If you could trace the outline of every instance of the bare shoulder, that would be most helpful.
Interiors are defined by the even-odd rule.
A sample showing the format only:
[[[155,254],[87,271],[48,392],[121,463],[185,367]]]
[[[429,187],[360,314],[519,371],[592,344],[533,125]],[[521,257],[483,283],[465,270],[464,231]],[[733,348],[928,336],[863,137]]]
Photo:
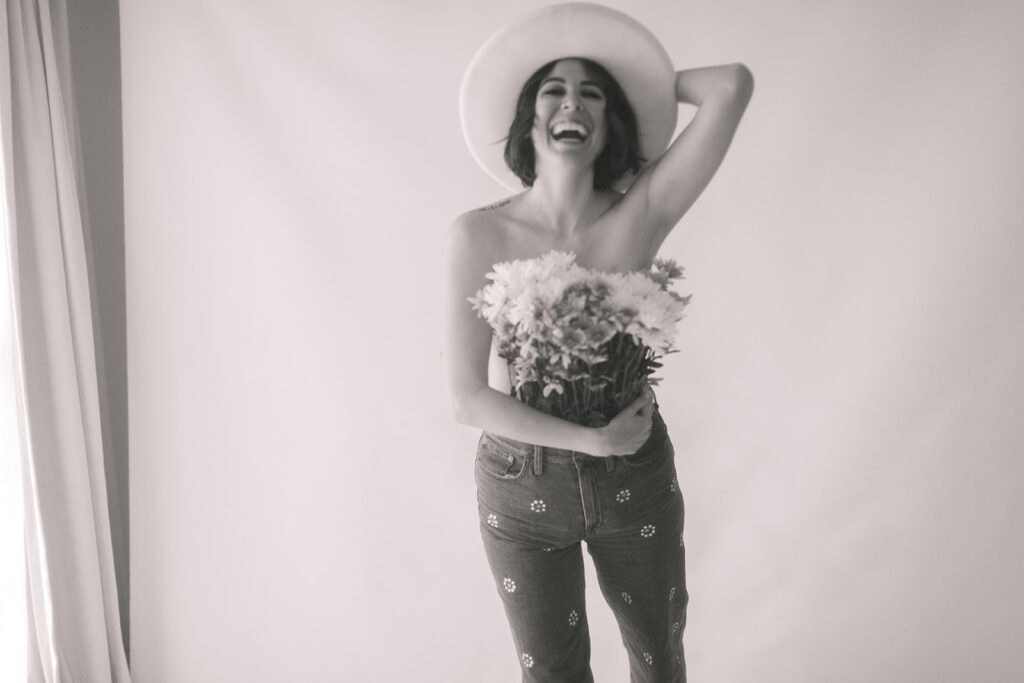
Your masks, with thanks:
[[[489,212],[494,212],[512,205],[513,197],[507,197],[503,199],[483,207],[481,207],[470,212],[473,214],[485,214]]]
[[[516,197],[509,197],[492,204],[463,213],[454,220],[448,232],[448,251],[450,266],[473,264],[478,267],[483,265],[490,266],[505,252],[508,238],[508,227],[511,216],[510,211]]]

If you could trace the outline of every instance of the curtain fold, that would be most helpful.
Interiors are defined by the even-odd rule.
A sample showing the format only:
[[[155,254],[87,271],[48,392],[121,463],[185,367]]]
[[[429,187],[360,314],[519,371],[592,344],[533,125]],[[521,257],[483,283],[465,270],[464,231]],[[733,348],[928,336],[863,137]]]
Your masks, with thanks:
[[[84,197],[69,56],[66,0],[6,0],[4,17],[10,90],[3,105],[10,122],[4,126],[4,176],[7,201],[8,253],[12,281],[17,395],[25,492],[25,535],[29,613],[29,681],[130,681],[120,623],[105,479],[90,283],[86,257]]]

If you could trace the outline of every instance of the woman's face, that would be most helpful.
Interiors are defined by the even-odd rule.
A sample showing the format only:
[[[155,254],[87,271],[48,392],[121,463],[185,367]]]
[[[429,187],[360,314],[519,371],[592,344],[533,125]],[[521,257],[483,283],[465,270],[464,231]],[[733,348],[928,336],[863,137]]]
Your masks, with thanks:
[[[552,70],[541,82],[536,99],[534,123],[531,136],[538,159],[554,156],[571,161],[575,166],[594,162],[603,150],[607,139],[607,125],[605,113],[606,99],[603,89],[587,72],[582,62],[575,59],[566,59],[556,63]]]

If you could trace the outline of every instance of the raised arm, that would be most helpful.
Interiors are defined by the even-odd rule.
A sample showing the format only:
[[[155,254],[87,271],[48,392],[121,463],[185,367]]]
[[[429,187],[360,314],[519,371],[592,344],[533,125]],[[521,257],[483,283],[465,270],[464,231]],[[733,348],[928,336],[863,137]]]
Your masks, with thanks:
[[[469,213],[457,219],[450,229],[446,246],[443,355],[444,367],[456,420],[461,423],[514,439],[539,445],[574,450],[600,456],[630,454],[642,445],[650,431],[652,394],[645,395],[604,428],[589,428],[554,417],[528,406],[488,385],[487,372],[492,335],[489,325],[476,315],[468,301],[486,282],[485,277],[500,253],[492,240],[486,239],[488,226],[481,224],[479,213]]]
[[[753,76],[742,63],[678,71],[676,81],[676,98],[681,103],[695,105],[698,109],[692,120],[661,157],[644,171],[630,189],[630,201],[645,215],[642,224],[649,229],[656,248],[700,195],[719,167],[730,145],[753,91]]]

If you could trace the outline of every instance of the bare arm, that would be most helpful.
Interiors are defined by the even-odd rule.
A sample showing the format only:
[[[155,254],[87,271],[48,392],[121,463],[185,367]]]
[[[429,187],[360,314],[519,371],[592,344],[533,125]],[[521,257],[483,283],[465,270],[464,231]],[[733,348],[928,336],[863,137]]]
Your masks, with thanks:
[[[730,145],[753,91],[753,76],[742,63],[685,70],[677,72],[675,88],[677,101],[699,107],[694,118],[660,158],[641,173],[629,192],[631,206],[643,216],[641,223],[650,231],[650,238],[655,252],[665,238],[707,186],[719,167]]]
[[[488,386],[487,370],[492,334],[489,325],[476,315],[468,301],[486,282],[485,275],[501,256],[493,244],[486,244],[486,228],[472,212],[457,219],[450,229],[446,246],[443,356],[445,372],[457,422],[518,440],[544,446],[573,450],[600,456],[635,453],[650,433],[653,394],[646,394],[603,428],[588,428],[544,413]]]

